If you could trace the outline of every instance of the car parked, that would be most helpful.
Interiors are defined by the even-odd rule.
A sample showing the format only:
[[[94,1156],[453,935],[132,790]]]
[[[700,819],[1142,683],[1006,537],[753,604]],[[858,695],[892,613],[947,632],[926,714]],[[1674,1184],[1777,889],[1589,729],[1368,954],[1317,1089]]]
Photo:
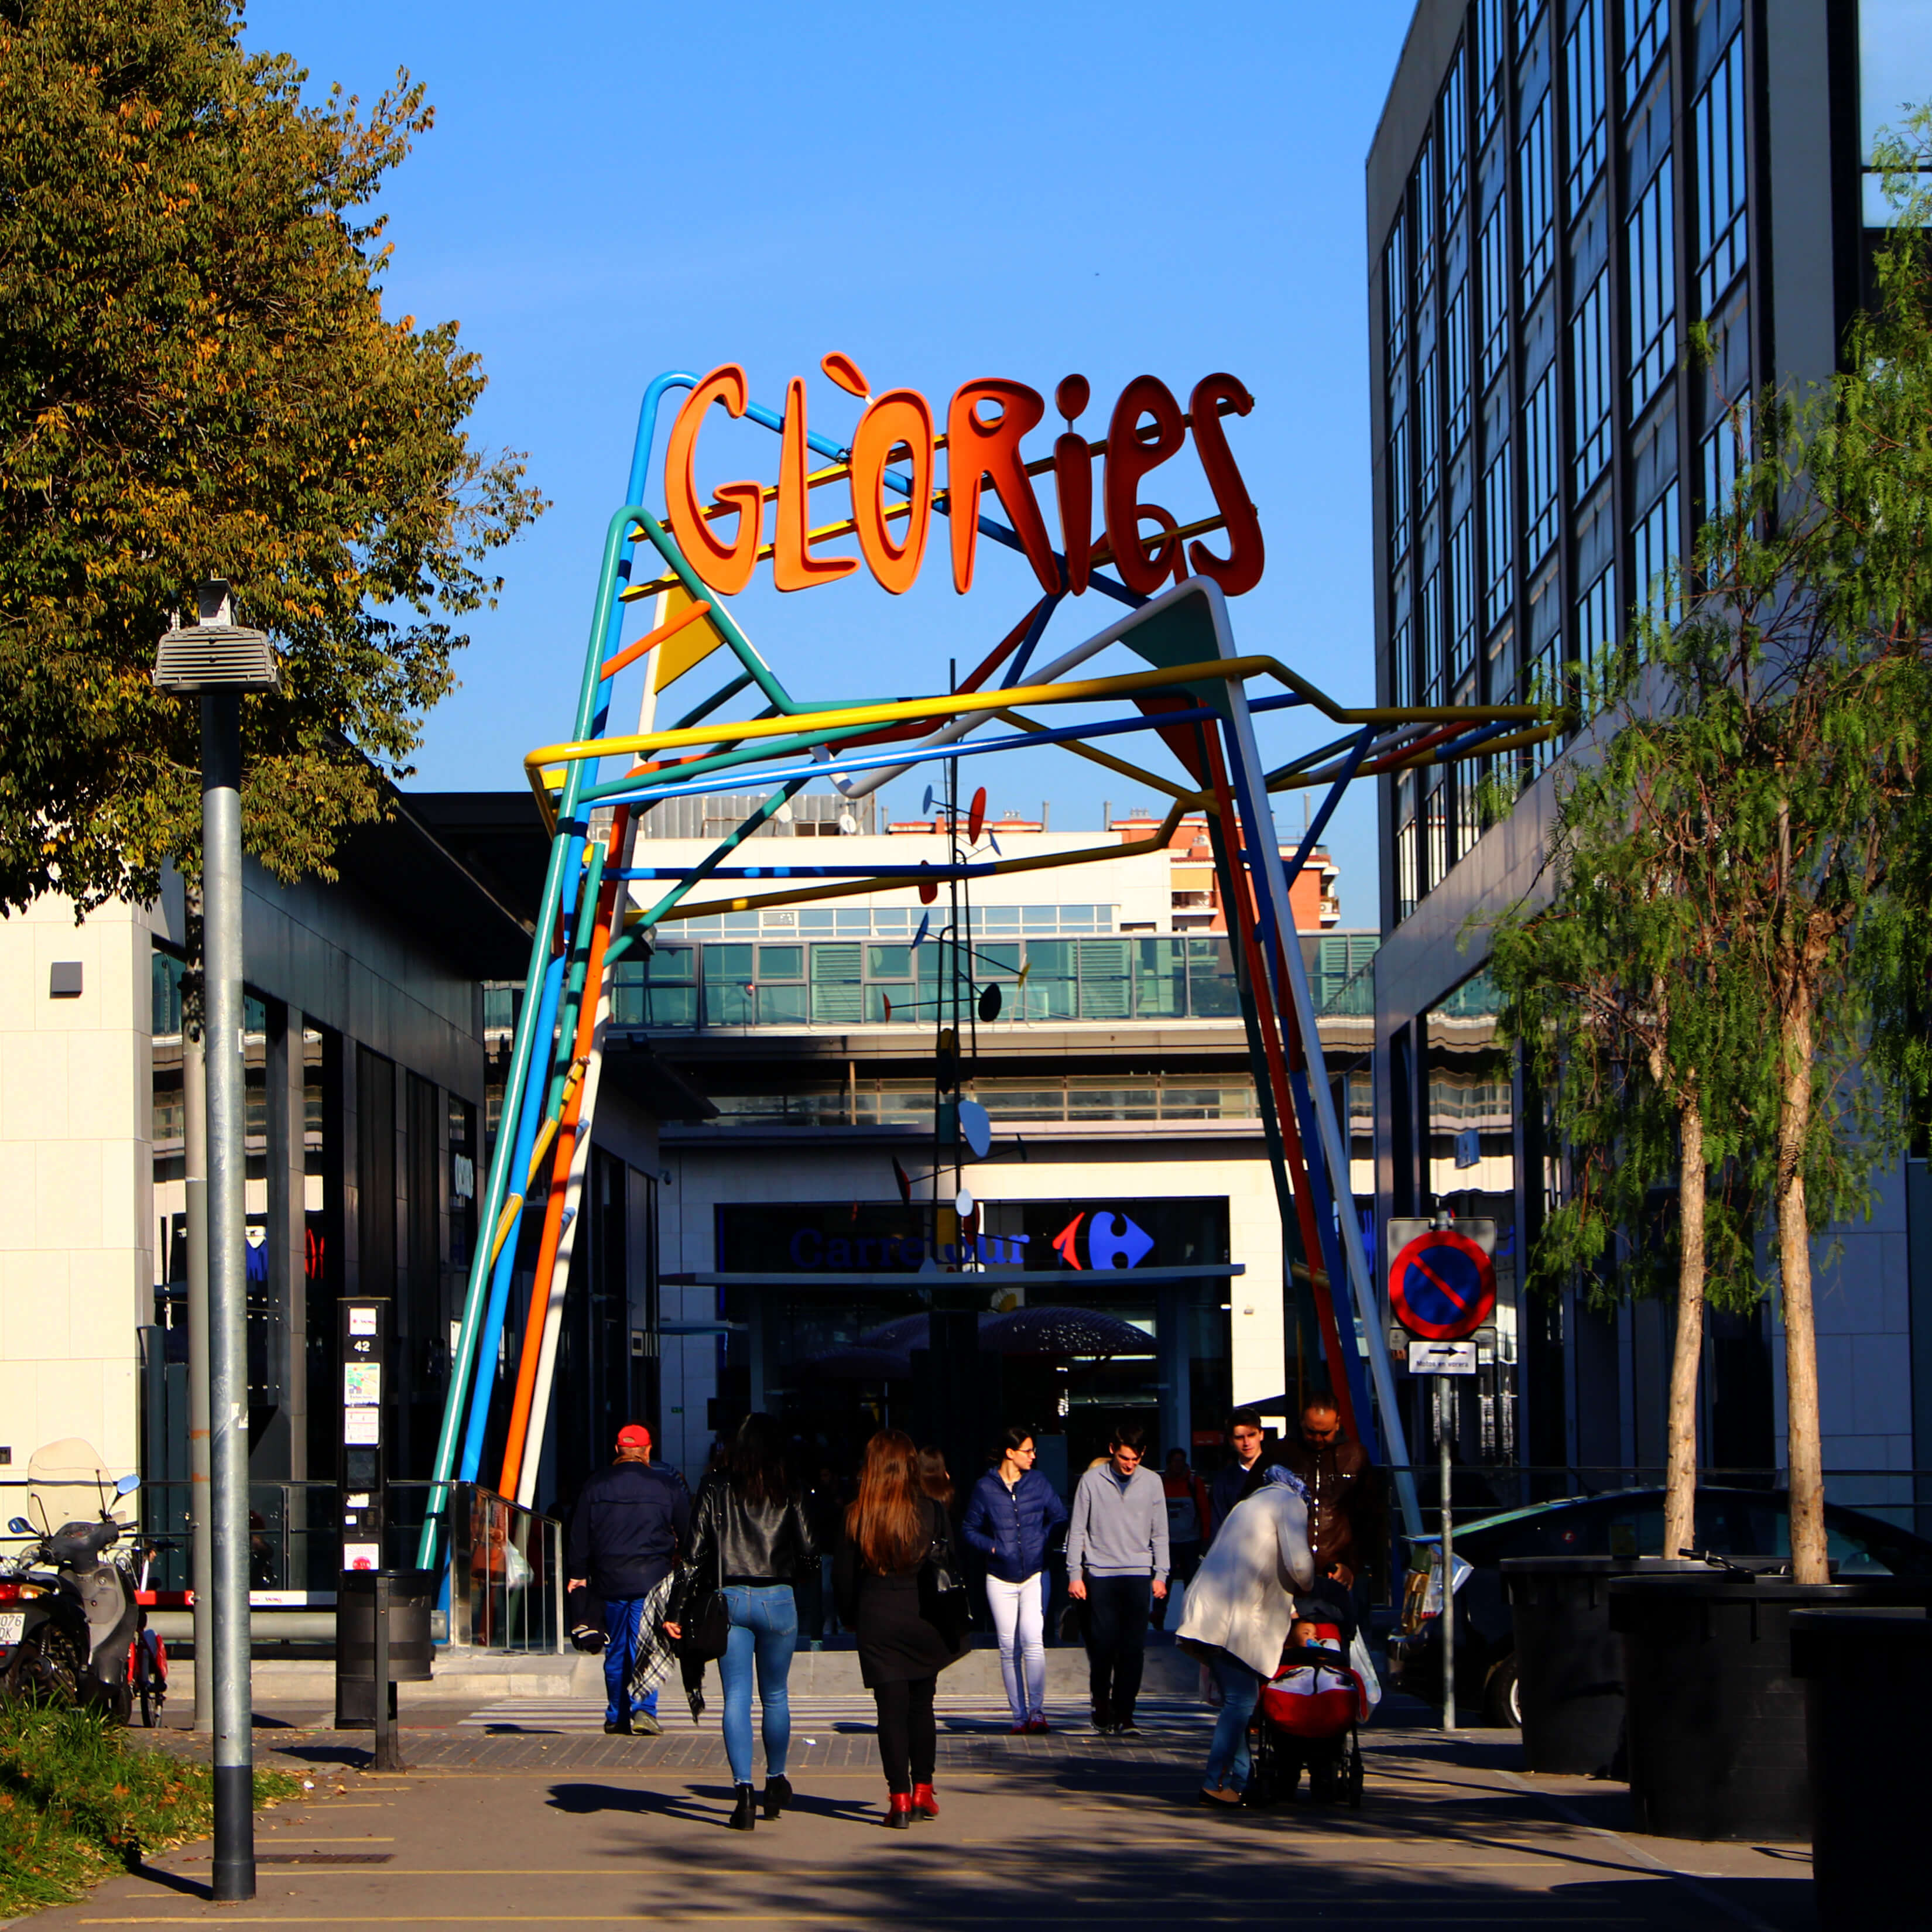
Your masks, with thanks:
[[[1661,1550],[1664,1491],[1648,1487],[1564,1498],[1456,1523],[1453,1545],[1457,1574],[1456,1670],[1459,1706],[1480,1703],[1484,1723],[1504,1726],[1520,1724],[1512,1616],[1499,1564],[1505,1558],[1540,1556],[1632,1556]],[[1785,1558],[1790,1553],[1789,1496],[1780,1491],[1708,1486],[1697,1492],[1695,1547],[1698,1552],[1738,1560]],[[1388,1652],[1390,1682],[1427,1702],[1441,1702],[1441,1642],[1437,1623],[1439,1538],[1412,1539],[1408,1554],[1413,1582]],[[1932,1541],[1865,1512],[1828,1503],[1825,1508],[1828,1558],[1841,1578],[1892,1575],[1932,1582]]]

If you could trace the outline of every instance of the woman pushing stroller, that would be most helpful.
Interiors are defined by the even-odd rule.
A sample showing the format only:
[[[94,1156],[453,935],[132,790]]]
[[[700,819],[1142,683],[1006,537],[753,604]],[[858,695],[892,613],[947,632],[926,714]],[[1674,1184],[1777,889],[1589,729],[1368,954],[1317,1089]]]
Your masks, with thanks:
[[[1177,1642],[1207,1663],[1223,1698],[1212,1740],[1200,1802],[1229,1809],[1240,1804],[1251,1770],[1248,1729],[1263,1688],[1276,1675],[1294,1622],[1297,1594],[1311,1592],[1316,1582],[1305,1492],[1299,1480],[1283,1468],[1270,1466],[1259,1489],[1229,1510],[1190,1586]]]

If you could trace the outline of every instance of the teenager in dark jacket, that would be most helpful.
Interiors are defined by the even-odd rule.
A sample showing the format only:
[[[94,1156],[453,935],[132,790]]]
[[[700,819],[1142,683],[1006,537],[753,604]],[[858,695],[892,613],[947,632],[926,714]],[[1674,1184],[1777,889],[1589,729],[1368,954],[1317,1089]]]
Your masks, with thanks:
[[[607,1638],[604,1655],[607,1690],[606,1733],[659,1732],[655,1690],[634,1705],[628,1688],[646,1597],[672,1569],[678,1549],[689,1537],[691,1498],[680,1471],[651,1464],[652,1435],[645,1425],[633,1423],[620,1430],[616,1462],[589,1478],[580,1492],[568,1526],[566,1550],[567,1589],[588,1588],[603,1600]]]
[[[1006,1429],[1001,1438],[1000,1461],[976,1484],[962,1526],[962,1538],[988,1558],[987,1599],[998,1637],[1003,1677],[1012,1716],[1013,1732],[1045,1732],[1044,1576],[1046,1550],[1052,1531],[1068,1521],[1068,1510],[1048,1478],[1034,1468],[1036,1450],[1032,1432],[1016,1426]]]
[[[840,1618],[855,1632],[863,1683],[875,1696],[880,1754],[890,1787],[886,1824],[904,1828],[915,1815],[936,1818],[939,1810],[933,1787],[937,1743],[933,1702],[938,1674],[962,1654],[921,1612],[919,1574],[933,1543],[947,1538],[945,1511],[920,1486],[916,1446],[902,1432],[886,1428],[873,1436],[868,1444],[856,1499],[848,1511],[835,1565],[835,1588]]]

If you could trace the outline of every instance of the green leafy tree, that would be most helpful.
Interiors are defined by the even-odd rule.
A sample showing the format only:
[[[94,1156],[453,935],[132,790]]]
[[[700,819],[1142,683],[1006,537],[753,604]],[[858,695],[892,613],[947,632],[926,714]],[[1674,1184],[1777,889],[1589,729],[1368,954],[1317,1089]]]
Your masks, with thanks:
[[[543,506],[515,458],[478,450],[464,430],[485,379],[451,322],[425,328],[383,314],[382,222],[366,211],[431,114],[406,75],[364,116],[338,92],[305,105],[302,74],[286,56],[245,53],[228,0],[0,0],[0,907],[59,890],[84,908],[113,895],[151,896],[166,860],[198,868],[199,812],[196,708],[158,696],[148,681],[158,636],[205,577],[229,578],[243,620],[271,632],[283,656],[283,689],[244,703],[246,836],[252,850],[282,878],[328,870],[340,834],[380,810],[380,772],[403,773],[428,709],[452,687],[452,619],[488,603],[500,586],[482,563]]]
[[[1558,1078],[1557,1119],[1586,1184],[1546,1233],[1550,1266],[1582,1263],[1637,1222],[1636,1198],[1676,1162],[1680,1186],[1679,1294],[1699,1238],[1692,1204],[1716,1155],[1743,1193],[1769,1204],[1784,1331],[1793,1574],[1815,1582],[1827,1576],[1813,1280],[1813,1238],[1829,1224],[1869,1214],[1874,1173],[1904,1150],[1928,1091],[1926,996],[1932,962],[1932,266],[1924,226],[1932,205],[1899,187],[1900,217],[1879,263],[1877,304],[1851,332],[1844,370],[1799,406],[1767,396],[1756,406],[1758,456],[1742,458],[1731,500],[1706,524],[1678,592],[1678,616],[1644,619],[1588,680],[1588,726],[1559,814],[1551,910],[1504,922],[1501,947],[1522,1033]],[[1695,1388],[1688,1323],[1681,1321],[1672,1402],[1673,1471],[1682,1392]],[[1601,946],[1561,934],[1576,923],[1600,929]],[[1704,1240],[1731,1224],[1706,1206]],[[1598,1019],[1555,1010],[1567,992]],[[1731,1249],[1726,1279],[1742,1282],[1742,1250]],[[1564,977],[1566,944],[1588,970]]]
[[[1724,862],[1711,835],[1712,748],[1670,718],[1637,714],[1564,771],[1546,858],[1555,894],[1539,911],[1514,905],[1490,923],[1491,973],[1502,996],[1502,1033],[1524,1047],[1529,1089],[1547,1095],[1552,1137],[1569,1154],[1569,1186],[1542,1225],[1531,1258],[1532,1282],[1548,1288],[1581,1278],[1602,1303],[1625,1292],[1673,1294],[1676,1325],[1667,1412],[1664,1552],[1690,1546],[1694,1538],[1697,1388],[1706,1305],[1749,1305],[1758,1295],[1748,1220],[1738,1212],[1738,1156],[1748,1145],[1754,1078],[1762,1085],[1764,1055],[1750,988],[1707,927],[1711,870]],[[1676,1215],[1659,1220],[1657,1193],[1675,1182]]]

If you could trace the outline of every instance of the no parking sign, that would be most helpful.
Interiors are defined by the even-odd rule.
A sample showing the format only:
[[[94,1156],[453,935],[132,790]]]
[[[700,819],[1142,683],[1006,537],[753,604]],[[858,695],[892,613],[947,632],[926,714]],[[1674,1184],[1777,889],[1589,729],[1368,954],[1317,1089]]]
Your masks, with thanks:
[[[1389,1286],[1391,1312],[1407,1332],[1426,1340],[1449,1342],[1471,1336],[1493,1319],[1496,1291],[1495,1269],[1490,1254],[1478,1240],[1452,1228],[1431,1228],[1417,1234],[1400,1248],[1390,1266]]]

